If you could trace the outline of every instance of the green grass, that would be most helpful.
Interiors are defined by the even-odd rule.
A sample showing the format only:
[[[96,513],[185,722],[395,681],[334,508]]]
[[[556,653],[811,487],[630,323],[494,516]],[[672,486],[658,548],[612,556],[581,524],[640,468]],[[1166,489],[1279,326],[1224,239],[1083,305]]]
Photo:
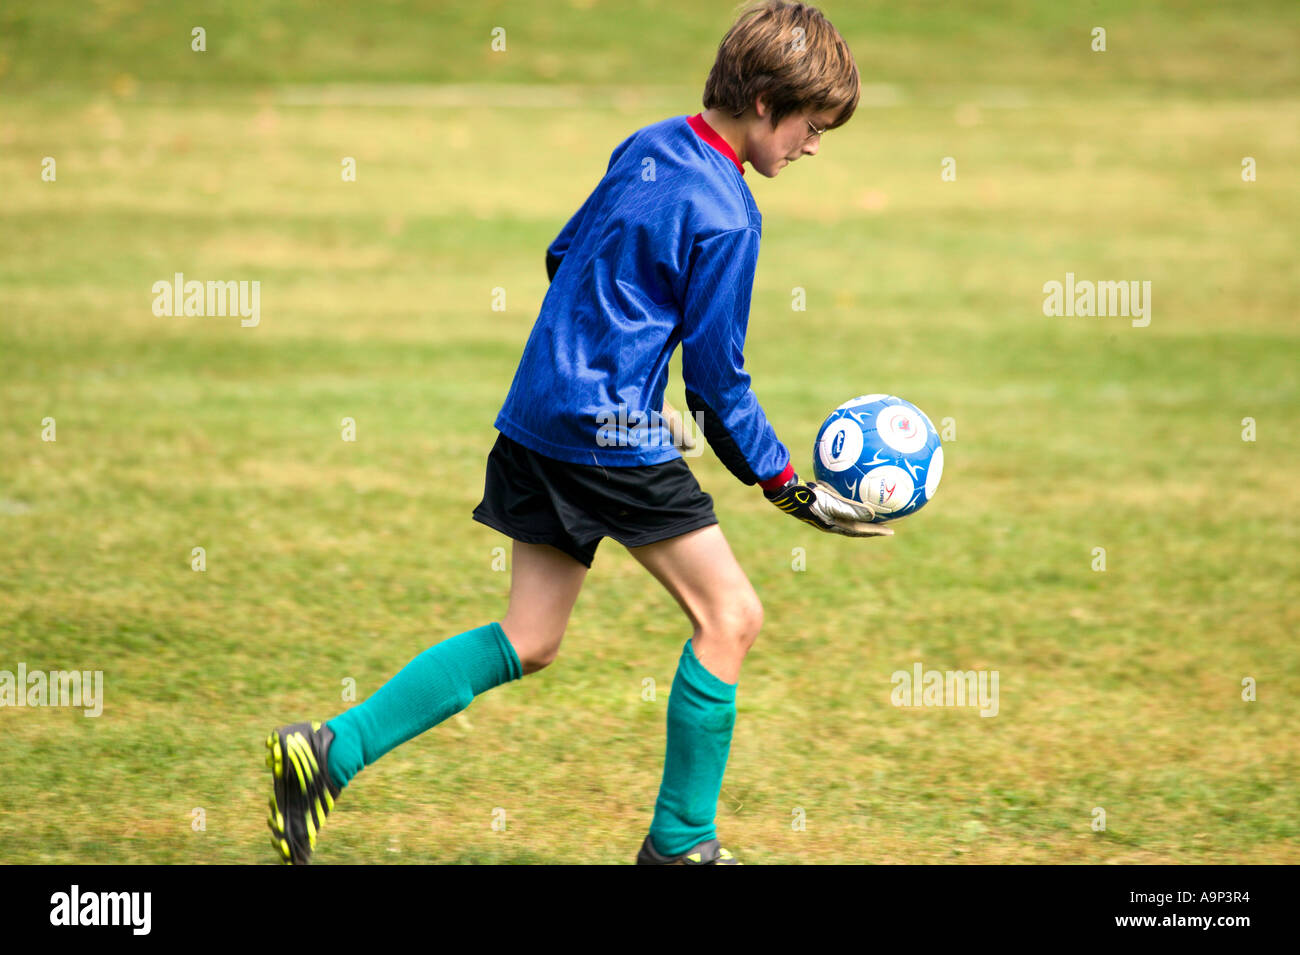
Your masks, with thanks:
[[[828,5],[870,83],[891,84],[895,106],[865,106],[810,159],[771,179],[746,175],[766,219],[745,358],[760,400],[803,471],[824,413],[853,394],[900,393],[956,427],[939,496],[886,542],[822,536],[782,516],[708,454],[690,461],[766,608],[766,626],[742,673],[737,727],[718,817],[723,840],[746,862],[1298,862],[1297,632],[1297,356],[1300,106],[1294,5],[1103,4],[1076,21],[1053,5]],[[546,286],[542,250],[601,176],[613,145],[642,124],[693,111],[730,7],[675,4],[385,5],[368,17],[288,3],[226,5],[210,17],[178,4],[29,5],[0,13],[0,670],[103,669],[104,713],[0,707],[0,836],[7,862],[268,862],[261,741],[275,723],[338,713],[345,678],[365,697],[425,646],[503,615],[509,575],[491,568],[503,537],[471,520],[498,411]],[[661,771],[666,694],[688,625],[674,602],[614,540],[602,543],[559,659],[549,670],[480,697],[469,710],[368,768],[340,802],[318,850],[320,862],[629,862],[648,824]],[[371,91],[390,105],[294,105],[293,87],[327,82],[492,84],[565,86],[578,101],[548,108],[429,105],[435,89]],[[999,670],[1000,713],[892,707],[890,674],[919,660],[928,668]],[[173,274],[262,282],[262,320],[154,317],[150,285]],[[1044,317],[1042,283],[1077,277],[1152,281],[1153,321]],[[483,52],[493,24],[510,31],[504,59]],[[188,28],[208,21],[209,54],[189,53]],[[1110,25],[1107,54],[1086,51],[1091,26]],[[358,182],[340,181],[341,157],[358,158]],[[1258,159],[1258,182],[1241,182],[1241,157]],[[808,311],[790,314],[792,288],[807,290]],[[39,180],[43,156],[57,159],[57,182]],[[957,158],[957,181],[940,181],[942,157]],[[194,546],[207,549],[207,572],[189,569]],[[1241,701],[1242,678],[1258,680],[1258,701]],[[340,440],[342,418],[357,420],[358,441]],[[507,311],[491,311],[492,288],[507,289]],[[44,417],[57,419],[57,442],[40,440]],[[645,677],[658,681],[657,702],[640,700]],[[1107,831],[1091,831],[1093,807],[1107,810]],[[1256,419],[1257,441],[1241,440],[1242,418]],[[669,395],[684,408],[677,358]]]

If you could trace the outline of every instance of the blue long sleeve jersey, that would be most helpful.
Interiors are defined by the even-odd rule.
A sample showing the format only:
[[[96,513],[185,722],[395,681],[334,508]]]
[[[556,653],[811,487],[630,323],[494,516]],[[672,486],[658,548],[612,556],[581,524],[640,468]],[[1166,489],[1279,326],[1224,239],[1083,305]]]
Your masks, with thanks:
[[[613,150],[605,176],[545,252],[550,284],[495,427],[510,438],[546,456],[573,463],[612,466],[655,465],[681,456],[660,416],[671,357],[680,342],[687,402],[718,458],[742,483],[767,485],[792,473],[788,449],[778,440],[751,387],[742,356],[763,219],[743,178],[744,168],[729,145],[698,116],[669,118],[636,131]]]

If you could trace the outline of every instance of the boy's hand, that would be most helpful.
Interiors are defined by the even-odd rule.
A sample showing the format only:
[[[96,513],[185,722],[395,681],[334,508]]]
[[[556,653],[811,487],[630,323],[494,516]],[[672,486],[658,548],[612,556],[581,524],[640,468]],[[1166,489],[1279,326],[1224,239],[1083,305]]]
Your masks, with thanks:
[[[780,489],[764,492],[765,497],[783,511],[821,530],[856,537],[893,536],[894,530],[872,521],[876,511],[868,504],[849,500],[824,483],[813,481],[801,483],[797,475],[789,483]]]
[[[692,450],[697,446],[694,438],[686,429],[680,412],[671,405],[665,397],[662,413],[663,421],[669,428],[674,439],[674,443],[679,449]]]

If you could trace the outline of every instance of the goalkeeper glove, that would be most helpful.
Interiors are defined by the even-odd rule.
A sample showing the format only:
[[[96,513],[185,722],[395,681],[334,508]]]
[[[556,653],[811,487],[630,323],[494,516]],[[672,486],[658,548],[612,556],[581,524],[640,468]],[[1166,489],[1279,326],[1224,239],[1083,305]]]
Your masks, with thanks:
[[[813,481],[802,483],[796,474],[787,484],[778,489],[764,492],[765,497],[783,511],[823,531],[857,537],[890,536],[895,533],[892,529],[872,522],[876,512],[868,503],[849,500],[824,483]]]

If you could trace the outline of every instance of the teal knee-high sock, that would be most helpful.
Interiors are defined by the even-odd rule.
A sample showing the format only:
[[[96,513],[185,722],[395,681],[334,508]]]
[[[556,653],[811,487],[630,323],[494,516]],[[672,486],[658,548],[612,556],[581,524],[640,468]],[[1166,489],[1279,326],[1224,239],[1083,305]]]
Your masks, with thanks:
[[[336,736],[329,750],[328,770],[334,784],[342,788],[365,766],[370,765],[390,750],[468,707],[477,694],[522,676],[521,664],[499,623],[495,622],[452,637],[423,651],[363,703],[326,722]]]
[[[729,752],[736,712],[735,702],[736,684],[728,684],[705,669],[696,656],[689,639],[683,650],[672,686],[667,712],[667,743],[664,772],[650,831],[651,842],[657,851],[668,856],[680,855],[702,842],[716,837],[715,821],[716,809]]]

